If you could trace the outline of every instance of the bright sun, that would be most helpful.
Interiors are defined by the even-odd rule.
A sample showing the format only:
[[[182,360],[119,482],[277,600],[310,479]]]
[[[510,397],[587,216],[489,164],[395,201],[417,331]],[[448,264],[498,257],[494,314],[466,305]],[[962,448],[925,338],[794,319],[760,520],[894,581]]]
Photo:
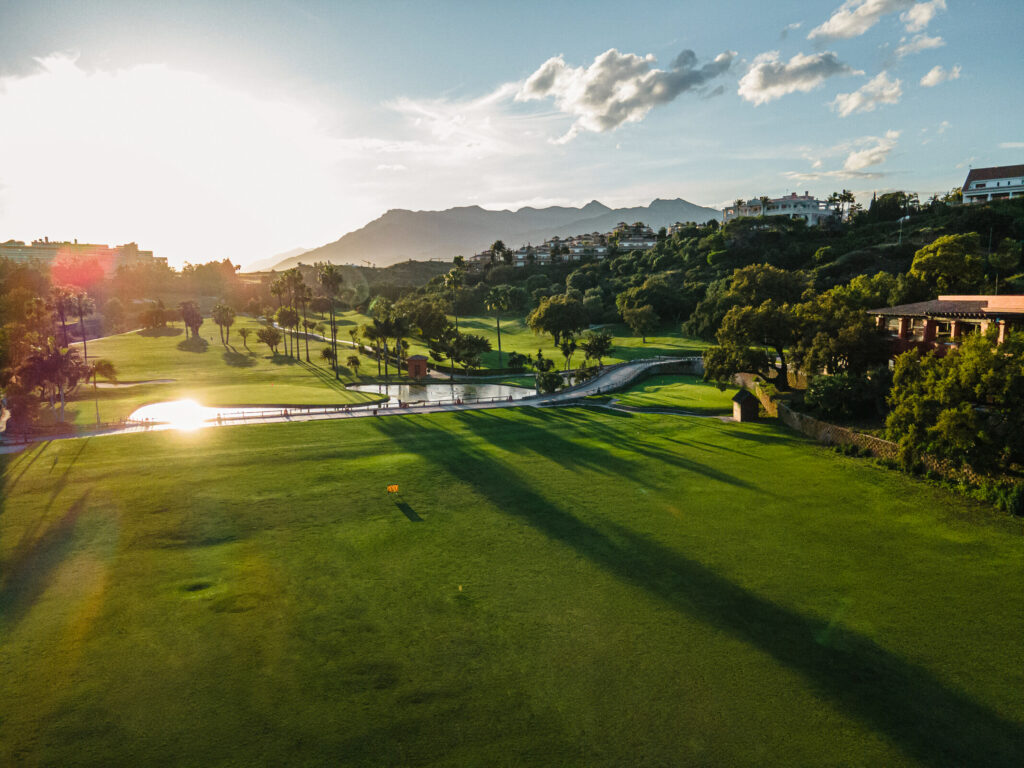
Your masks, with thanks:
[[[131,419],[139,421],[149,420],[158,423],[168,423],[172,428],[184,431],[193,431],[201,428],[210,417],[210,409],[205,408],[193,400],[189,399],[171,401],[145,406],[132,414]]]

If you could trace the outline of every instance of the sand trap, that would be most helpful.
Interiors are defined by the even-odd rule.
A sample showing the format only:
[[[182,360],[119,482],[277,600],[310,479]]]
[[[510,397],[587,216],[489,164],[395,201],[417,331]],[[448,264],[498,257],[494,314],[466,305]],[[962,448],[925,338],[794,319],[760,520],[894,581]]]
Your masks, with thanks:
[[[149,384],[175,383],[176,379],[156,379],[154,380],[150,380],[130,382],[98,382],[96,386],[99,388],[120,388],[131,387]]]

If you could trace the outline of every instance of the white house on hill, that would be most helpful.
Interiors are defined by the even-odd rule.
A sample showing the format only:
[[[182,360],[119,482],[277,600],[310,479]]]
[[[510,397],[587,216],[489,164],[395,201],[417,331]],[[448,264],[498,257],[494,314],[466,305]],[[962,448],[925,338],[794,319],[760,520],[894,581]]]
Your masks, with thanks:
[[[723,209],[723,223],[739,217],[780,216],[796,219],[803,219],[811,227],[834,218],[836,214],[826,201],[816,199],[806,192],[801,196],[794,193],[785,197],[765,199],[752,199],[740,205],[729,206]]]
[[[962,187],[963,203],[969,204],[1002,199],[1016,198],[1024,196],[1024,165],[1006,166],[971,169]]]

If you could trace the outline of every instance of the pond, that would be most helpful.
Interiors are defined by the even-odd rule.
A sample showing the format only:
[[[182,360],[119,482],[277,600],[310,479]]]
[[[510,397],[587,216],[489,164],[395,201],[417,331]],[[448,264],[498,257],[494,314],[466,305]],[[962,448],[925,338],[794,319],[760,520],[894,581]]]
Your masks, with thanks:
[[[522,387],[488,383],[452,383],[432,382],[420,384],[373,384],[348,386],[349,390],[378,394],[387,394],[394,400],[398,400],[404,403],[414,403],[422,401],[452,401],[456,400],[473,401],[480,399],[522,399],[536,394],[535,389]]]
[[[221,419],[235,419],[247,417],[262,417],[283,415],[285,409],[272,406],[262,407],[213,407],[203,406],[193,400],[185,399],[151,404],[138,408],[128,417],[129,421],[159,424],[168,424],[177,429],[186,430],[198,429],[208,423]]]

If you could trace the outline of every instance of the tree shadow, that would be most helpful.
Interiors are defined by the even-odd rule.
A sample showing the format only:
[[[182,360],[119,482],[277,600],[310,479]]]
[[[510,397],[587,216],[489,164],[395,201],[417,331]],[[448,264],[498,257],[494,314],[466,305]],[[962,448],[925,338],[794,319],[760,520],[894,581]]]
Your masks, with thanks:
[[[280,366],[287,365],[295,365],[299,364],[299,361],[288,355],[278,353],[273,355],[268,359],[271,364]]]
[[[870,638],[832,622],[787,608],[740,586],[680,552],[614,522],[601,523],[601,528],[583,521],[534,490],[529,480],[458,434],[423,419],[417,425],[425,433],[434,432],[434,450],[420,453],[448,474],[474,489],[501,513],[519,519],[621,580],[636,586],[682,614],[690,615],[764,652],[784,666],[799,673],[837,707],[882,733],[905,753],[926,764],[938,766],[1019,766],[1024,752],[1024,727],[941,682],[932,672],[885,649]],[[384,419],[377,425],[409,451],[408,431],[410,419]],[[544,430],[543,442],[551,442],[551,430]]]
[[[138,331],[138,336],[149,337],[168,337],[179,336],[183,333],[183,329],[174,327],[166,326],[168,327],[149,328]]]
[[[177,344],[177,348],[182,351],[199,353],[206,352],[209,346],[207,340],[201,337],[190,337],[190,338],[183,340]]]
[[[85,507],[88,496],[88,491],[69,506],[68,510],[37,539],[23,538],[22,542],[5,561],[2,568],[3,578],[0,582],[0,625],[5,626],[8,632],[16,626],[46,590],[54,572],[71,549],[76,524]]]
[[[255,362],[250,355],[243,354],[231,349],[226,349],[223,353],[222,358],[227,365],[234,367],[253,367]]]

